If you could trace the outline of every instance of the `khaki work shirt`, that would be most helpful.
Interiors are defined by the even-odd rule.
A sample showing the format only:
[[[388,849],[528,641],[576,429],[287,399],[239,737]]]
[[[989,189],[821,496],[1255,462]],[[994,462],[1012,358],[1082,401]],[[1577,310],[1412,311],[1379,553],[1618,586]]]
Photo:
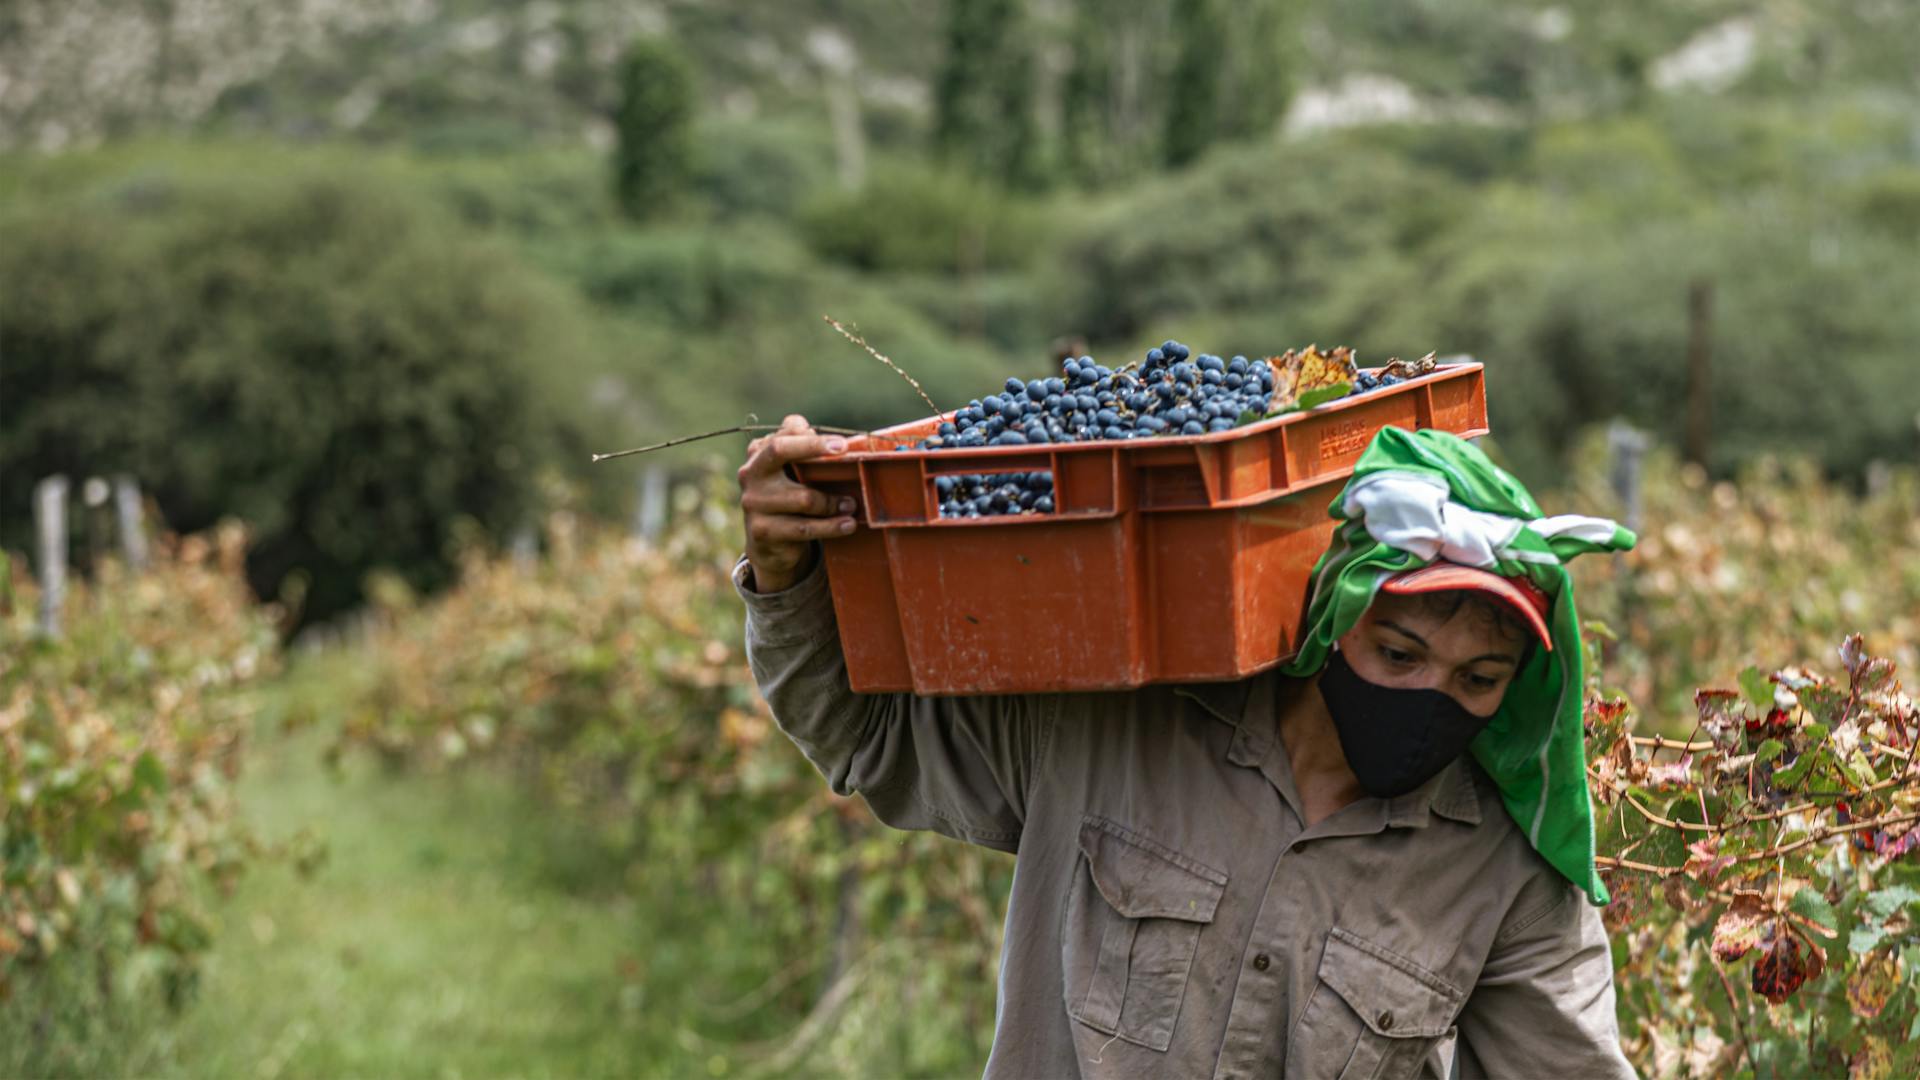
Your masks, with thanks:
[[[842,796],[858,792],[887,825],[928,830],[1016,855],[988,1077],[1293,1077],[1315,1080],[1433,1076],[1605,1078],[1633,1076],[1618,1043],[1609,946],[1597,911],[1529,846],[1480,767],[1464,756],[1412,794],[1386,800],[1364,797],[1308,828],[1277,729],[1275,671],[1233,683],[1157,686],[1122,692],[936,698],[850,691],[825,574],[817,560],[804,578],[781,593],[755,594],[745,560],[736,567],[752,672],[778,723]]]

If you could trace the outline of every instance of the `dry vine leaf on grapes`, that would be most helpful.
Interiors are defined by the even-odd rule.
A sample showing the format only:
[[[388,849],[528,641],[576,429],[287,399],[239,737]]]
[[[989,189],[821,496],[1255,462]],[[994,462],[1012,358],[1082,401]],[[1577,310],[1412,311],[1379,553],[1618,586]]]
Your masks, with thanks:
[[[1417,360],[1390,359],[1377,375],[1361,373],[1353,348],[1342,346],[1323,352],[1314,344],[1302,350],[1289,350],[1280,356],[1267,358],[1266,362],[1274,371],[1274,391],[1267,416],[1314,408],[1329,401],[1432,373],[1436,366],[1436,354],[1431,352]]]
[[[1275,372],[1275,387],[1268,415],[1309,407],[1345,395],[1358,377],[1359,371],[1351,347],[1341,346],[1324,353],[1311,344],[1303,350],[1288,349],[1283,355],[1266,359]]]

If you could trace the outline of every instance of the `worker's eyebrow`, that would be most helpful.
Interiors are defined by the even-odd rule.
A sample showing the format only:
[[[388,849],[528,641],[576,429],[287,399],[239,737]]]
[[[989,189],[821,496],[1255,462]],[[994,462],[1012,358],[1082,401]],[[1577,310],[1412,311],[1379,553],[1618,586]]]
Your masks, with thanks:
[[[1395,631],[1417,643],[1424,648],[1432,648],[1421,636],[1402,626],[1386,619],[1375,619],[1376,625]]]
[[[1393,630],[1417,643],[1423,648],[1431,650],[1431,646],[1419,635],[1404,627],[1387,619],[1375,619],[1375,625]],[[1501,662],[1515,667],[1519,666],[1517,657],[1508,653],[1487,653],[1472,658],[1464,662],[1470,664],[1485,661]]]

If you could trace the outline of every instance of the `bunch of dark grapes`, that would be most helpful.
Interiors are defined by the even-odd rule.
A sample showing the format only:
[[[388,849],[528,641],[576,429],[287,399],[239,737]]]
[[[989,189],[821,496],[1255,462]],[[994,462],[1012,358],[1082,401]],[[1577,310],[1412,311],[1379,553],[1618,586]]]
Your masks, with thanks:
[[[1361,371],[1355,380],[1352,388],[1347,396],[1352,396],[1395,385],[1403,381],[1400,376],[1389,373],[1378,373]]]
[[[1024,381],[1010,377],[1002,393],[971,401],[933,435],[914,445],[923,449],[1129,439],[1164,434],[1194,435],[1231,429],[1244,411],[1265,414],[1273,387],[1272,370],[1264,363],[1237,356],[1230,361],[1207,354],[1193,356],[1186,345],[1171,341],[1149,351],[1139,369],[1114,371],[1085,356],[1065,360],[1059,377]]]
[[[986,516],[1025,513],[1051,513],[1054,509],[1052,473],[1044,471],[938,476],[935,481],[942,517],[976,518]]]
[[[1026,381],[1009,377],[1002,392],[969,402],[929,436],[901,450],[1017,445],[1146,438],[1161,435],[1195,435],[1232,430],[1247,413],[1259,418],[1267,413],[1274,388],[1274,373],[1266,361],[1192,353],[1186,345],[1171,340],[1147,352],[1141,365],[1115,371],[1085,356],[1064,360],[1059,377]],[[942,518],[1052,511],[1052,477],[1045,472],[940,477],[937,483]],[[1355,394],[1387,384],[1375,378],[1370,386],[1355,385]]]

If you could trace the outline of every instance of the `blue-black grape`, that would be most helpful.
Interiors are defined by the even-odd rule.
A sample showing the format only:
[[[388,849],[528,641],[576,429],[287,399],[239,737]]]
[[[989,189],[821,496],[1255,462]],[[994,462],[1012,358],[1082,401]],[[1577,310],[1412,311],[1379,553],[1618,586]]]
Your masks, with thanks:
[[[1244,415],[1264,416],[1271,404],[1275,381],[1270,364],[1240,354],[1227,359],[1170,340],[1146,351],[1142,363],[1118,371],[1098,364],[1091,355],[1064,358],[1057,376],[1027,380],[1009,376],[1001,392],[970,402],[906,449],[936,450],[961,447],[1039,445],[1096,440],[1126,440],[1172,435],[1195,435],[1232,430]],[[973,518],[1003,513],[1050,513],[1054,506],[1051,473],[1042,472],[944,476],[935,480],[941,516]],[[1402,381],[1365,371],[1355,379],[1352,394],[1367,393]]]

